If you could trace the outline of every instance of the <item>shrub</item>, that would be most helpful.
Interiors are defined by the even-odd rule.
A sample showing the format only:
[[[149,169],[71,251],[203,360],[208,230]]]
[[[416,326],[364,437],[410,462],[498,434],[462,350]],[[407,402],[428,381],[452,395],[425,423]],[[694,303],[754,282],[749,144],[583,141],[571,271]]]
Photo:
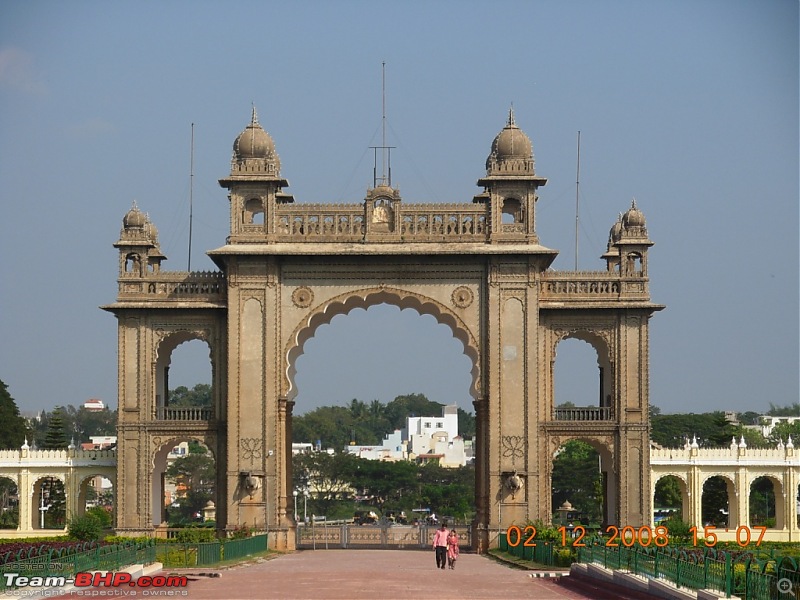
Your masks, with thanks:
[[[86,512],[84,515],[74,517],[68,521],[68,533],[70,538],[83,541],[89,541],[98,540],[103,537],[104,527],[99,517],[95,514]]]
[[[86,514],[90,514],[96,516],[102,525],[105,529],[111,528],[112,524],[112,516],[110,512],[104,508],[99,506],[90,508],[86,512]]]
[[[175,541],[187,543],[193,543],[212,542],[216,540],[215,530],[207,528],[199,528],[189,527],[183,529],[176,534]]]
[[[570,548],[565,548],[554,551],[554,558],[555,566],[567,567],[571,565],[577,558],[577,554],[575,550]]]
[[[229,535],[229,539],[243,539],[251,536],[253,531],[244,524],[239,527],[233,530]]]

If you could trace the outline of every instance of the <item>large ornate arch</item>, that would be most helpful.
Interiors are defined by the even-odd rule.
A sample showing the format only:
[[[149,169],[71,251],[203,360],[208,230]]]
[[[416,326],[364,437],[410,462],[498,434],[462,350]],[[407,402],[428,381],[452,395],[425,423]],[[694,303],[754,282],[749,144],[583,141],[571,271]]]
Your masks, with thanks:
[[[297,392],[294,385],[296,360],[302,355],[305,342],[311,339],[319,326],[330,323],[335,316],[346,314],[357,308],[366,309],[379,304],[390,304],[403,310],[409,308],[415,310],[421,315],[429,315],[434,317],[438,323],[446,325],[451,329],[455,338],[462,342],[465,354],[469,357],[472,363],[472,382],[470,389],[473,399],[478,399],[480,391],[480,351],[477,338],[460,316],[440,302],[430,297],[405,289],[382,285],[355,289],[338,295],[318,304],[297,324],[288,338],[283,354],[284,366],[282,370],[281,387],[282,396],[292,400]],[[297,288],[293,294],[293,301],[301,306],[308,298],[313,299],[313,291],[308,288]],[[454,305],[466,304],[463,290],[470,290],[464,286],[454,289],[452,296]]]

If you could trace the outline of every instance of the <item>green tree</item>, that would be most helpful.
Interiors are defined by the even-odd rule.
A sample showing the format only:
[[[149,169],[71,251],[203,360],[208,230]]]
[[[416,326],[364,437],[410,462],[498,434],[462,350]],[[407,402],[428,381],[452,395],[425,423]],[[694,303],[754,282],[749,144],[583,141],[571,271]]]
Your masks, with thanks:
[[[676,508],[681,509],[683,504],[680,480],[674,476],[667,476],[659,479],[655,486],[654,503],[654,507],[663,508]]]
[[[438,416],[442,414],[443,404],[431,401],[423,394],[414,393],[405,395],[398,396],[387,404],[386,409],[386,415],[392,430],[405,428],[407,424],[406,419],[410,416]]]
[[[701,446],[709,447],[729,445],[731,438],[737,430],[737,426],[726,421],[724,412],[719,411],[707,413],[669,414],[661,414],[651,415],[651,439],[656,443],[664,447],[671,448],[682,447],[687,440],[691,440],[695,437]]]
[[[213,457],[207,448],[192,440],[189,444],[189,453],[173,461],[166,469],[165,476],[168,480],[182,487],[186,490],[177,512],[180,520],[192,520],[196,513],[200,512],[209,500],[213,499],[216,474],[216,465]]]
[[[42,447],[49,450],[58,449],[63,449],[67,447],[68,443],[66,439],[66,434],[61,407],[56,407],[48,419],[47,429]]]
[[[796,402],[790,405],[782,407],[770,403],[770,408],[767,412],[767,415],[772,416],[800,416],[800,403]]]
[[[354,418],[352,409],[339,406],[324,406],[316,409],[304,415],[293,417],[292,425],[293,433],[292,438],[295,443],[321,441],[323,448],[333,448],[339,452],[353,440],[360,445],[374,445],[381,441],[385,432],[377,433],[372,429],[366,419],[358,420]],[[360,409],[356,409],[356,413],[360,413]]]
[[[66,514],[66,499],[64,486],[61,480],[51,477],[41,480],[41,492],[44,498],[44,503],[48,508],[45,512],[44,521],[46,529],[60,529],[64,527]]]
[[[351,470],[348,474],[352,485],[360,496],[365,498],[382,512],[389,508],[397,508],[402,505],[403,496],[413,495],[417,486],[416,466],[412,463],[404,461],[393,462],[370,460],[358,458],[351,466]]]
[[[117,411],[111,410],[107,407],[100,411],[87,409],[82,406],[78,407],[67,405],[61,409],[62,418],[64,425],[65,437],[77,444],[90,441],[91,436],[107,436],[116,435]]]
[[[355,470],[356,456],[343,452],[335,452],[331,454],[324,452],[313,452],[305,454],[297,454],[292,457],[293,471],[293,491],[297,491],[302,503],[304,490],[310,491],[311,513],[316,514],[330,515],[336,512],[336,507],[341,504],[350,504],[354,498],[354,490],[350,483],[350,477],[347,475]]]
[[[778,440],[773,441],[764,437],[760,429],[754,429],[740,424],[736,428],[733,433],[732,439],[735,439],[739,443],[742,437],[749,448],[762,448],[774,446]],[[784,443],[786,440],[784,437]]]
[[[602,508],[604,499],[602,493],[602,482],[599,467],[599,454],[591,445],[580,440],[570,440],[561,446],[560,451],[553,461],[552,484],[552,504],[554,508],[562,505],[565,501],[569,501],[577,511],[581,512],[592,522],[599,522],[602,517]]]
[[[444,468],[431,462],[418,468],[418,478],[420,486],[420,497],[418,502],[412,502],[404,508],[411,508],[415,505],[431,508],[437,515],[449,515],[459,519],[468,520],[475,512],[474,492],[475,478],[475,471],[473,466],[454,468]],[[413,501],[413,496],[408,499]]]
[[[766,477],[758,477],[751,485],[749,497],[750,514],[749,519],[751,525],[773,527],[775,526],[776,514],[775,493],[772,481]]]
[[[18,493],[17,485],[10,479],[3,477],[0,480],[0,529],[16,529],[18,525],[19,515],[17,499]]]
[[[208,384],[197,384],[190,390],[184,386],[180,386],[170,391],[168,405],[171,407],[207,407],[212,405],[212,399],[211,386]]]
[[[0,379],[0,449],[18,449],[24,444],[26,437],[32,442],[31,435],[25,419],[20,415],[19,410],[14,400],[8,391],[7,385]]]
[[[794,444],[800,439],[800,420],[791,423],[787,422],[780,422],[775,425],[769,435],[767,441],[772,445],[774,445],[781,441],[787,443],[790,435]]]
[[[715,476],[708,479],[703,486],[702,497],[702,516],[703,524],[711,524],[716,526],[729,527],[737,524],[728,523],[727,513],[729,509],[728,498],[727,483],[725,479],[719,476]]]

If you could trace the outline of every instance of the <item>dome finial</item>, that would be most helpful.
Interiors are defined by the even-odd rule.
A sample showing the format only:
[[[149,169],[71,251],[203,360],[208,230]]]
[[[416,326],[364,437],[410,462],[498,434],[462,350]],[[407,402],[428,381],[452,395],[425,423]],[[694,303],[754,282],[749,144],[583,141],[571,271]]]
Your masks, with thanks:
[[[251,104],[252,111],[251,120],[251,125],[259,125],[256,109],[253,101]]]
[[[515,126],[514,116],[513,109],[513,101],[510,106],[507,124],[507,126]]]

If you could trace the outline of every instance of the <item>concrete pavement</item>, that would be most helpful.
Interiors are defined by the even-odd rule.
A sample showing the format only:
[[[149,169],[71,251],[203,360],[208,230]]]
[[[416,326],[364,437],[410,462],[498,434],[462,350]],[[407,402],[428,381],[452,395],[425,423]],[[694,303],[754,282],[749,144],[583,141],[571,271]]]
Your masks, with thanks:
[[[454,570],[436,568],[434,552],[407,550],[336,550],[299,551],[257,562],[216,571],[209,569],[167,570],[163,573],[187,574],[190,580],[184,596],[181,590],[175,588],[176,595],[195,600],[279,599],[284,600],[404,600],[427,599],[437,600],[492,599],[512,600],[534,598],[543,600],[591,597],[558,584],[555,579],[533,578],[529,572],[508,567],[483,556],[462,553]],[[197,576],[201,573],[218,573],[219,577]]]

